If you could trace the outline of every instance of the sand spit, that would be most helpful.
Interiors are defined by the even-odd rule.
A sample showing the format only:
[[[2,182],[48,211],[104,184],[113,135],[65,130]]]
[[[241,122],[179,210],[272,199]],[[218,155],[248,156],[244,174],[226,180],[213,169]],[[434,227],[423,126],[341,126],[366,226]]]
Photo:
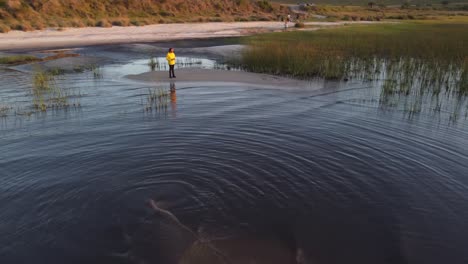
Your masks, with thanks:
[[[240,83],[247,84],[252,86],[276,88],[281,89],[302,89],[306,88],[311,89],[320,89],[321,87],[314,82],[283,77],[265,74],[254,73],[241,71],[209,69],[188,68],[181,69],[176,69],[176,78],[169,79],[167,71],[158,71],[148,72],[136,75],[127,75],[126,77],[132,80],[144,82],[161,83],[173,82],[190,83],[227,83]]]

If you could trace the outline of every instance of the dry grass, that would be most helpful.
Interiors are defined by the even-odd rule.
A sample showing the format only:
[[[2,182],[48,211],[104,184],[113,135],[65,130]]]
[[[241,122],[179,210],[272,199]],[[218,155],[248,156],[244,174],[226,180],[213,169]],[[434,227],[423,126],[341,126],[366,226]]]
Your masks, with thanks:
[[[373,1],[369,1],[364,5],[353,5],[349,3],[343,3],[348,5],[333,5],[328,3],[312,6],[302,6],[302,11],[307,12],[307,15],[301,15],[299,19],[303,20],[336,21],[340,20],[349,21],[380,21],[385,19],[390,20],[417,20],[428,19],[430,20],[451,17],[468,17],[468,4],[464,5],[459,5],[445,6],[441,5],[421,6],[415,6],[401,7],[401,2],[397,5],[389,6],[385,6],[381,1],[377,2],[371,6],[367,4]],[[316,19],[315,15],[325,16],[325,18]],[[284,5],[283,10],[285,12],[290,12]]]
[[[1,24],[0,28],[1,32],[8,32],[8,28],[26,31],[48,27],[56,27],[60,28],[71,27],[93,26],[108,27],[112,25],[117,26],[142,25],[161,23],[186,22],[207,18],[216,21],[233,21],[237,18],[250,18],[254,16],[260,19],[274,19],[279,6],[266,1],[236,0],[197,0],[187,1],[183,0],[161,1],[148,0],[130,1],[95,0],[79,1],[71,0],[49,1],[34,1],[20,0],[12,1],[0,0],[0,12]]]

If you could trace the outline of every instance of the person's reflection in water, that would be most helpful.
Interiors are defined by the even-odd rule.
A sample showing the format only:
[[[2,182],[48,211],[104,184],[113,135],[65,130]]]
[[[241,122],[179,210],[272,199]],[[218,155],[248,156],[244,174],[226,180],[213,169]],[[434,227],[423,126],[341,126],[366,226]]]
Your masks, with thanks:
[[[176,91],[176,87],[174,82],[171,82],[170,85],[170,93],[171,109],[172,117],[175,118],[177,117],[177,100]]]

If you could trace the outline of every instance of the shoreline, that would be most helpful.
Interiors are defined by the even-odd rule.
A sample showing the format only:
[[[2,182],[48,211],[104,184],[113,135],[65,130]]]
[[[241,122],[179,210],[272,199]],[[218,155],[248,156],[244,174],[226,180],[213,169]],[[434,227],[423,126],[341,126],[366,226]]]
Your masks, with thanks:
[[[205,39],[225,37],[234,37],[245,36],[260,33],[280,31],[284,30],[284,24],[279,21],[272,21],[262,22],[227,22],[193,23],[159,24],[135,27],[137,26],[102,28],[96,27],[74,28],[68,28],[62,31],[51,29],[27,32],[19,31],[14,31],[0,34],[0,51],[9,52],[38,49],[63,48],[90,46],[112,44],[119,44],[157,42],[191,39]],[[344,21],[342,22],[305,22],[307,26],[327,27],[332,26],[342,26],[348,24],[359,24],[386,23],[382,22],[356,21],[355,22]],[[294,23],[290,23],[290,28],[294,29]]]

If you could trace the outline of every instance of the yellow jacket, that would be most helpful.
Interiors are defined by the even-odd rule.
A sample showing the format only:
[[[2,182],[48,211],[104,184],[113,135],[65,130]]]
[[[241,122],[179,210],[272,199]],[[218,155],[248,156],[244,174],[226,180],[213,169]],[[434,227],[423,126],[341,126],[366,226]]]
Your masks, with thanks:
[[[169,65],[175,65],[176,63],[176,56],[174,52],[169,52],[168,54],[167,52],[166,60],[167,60]]]

